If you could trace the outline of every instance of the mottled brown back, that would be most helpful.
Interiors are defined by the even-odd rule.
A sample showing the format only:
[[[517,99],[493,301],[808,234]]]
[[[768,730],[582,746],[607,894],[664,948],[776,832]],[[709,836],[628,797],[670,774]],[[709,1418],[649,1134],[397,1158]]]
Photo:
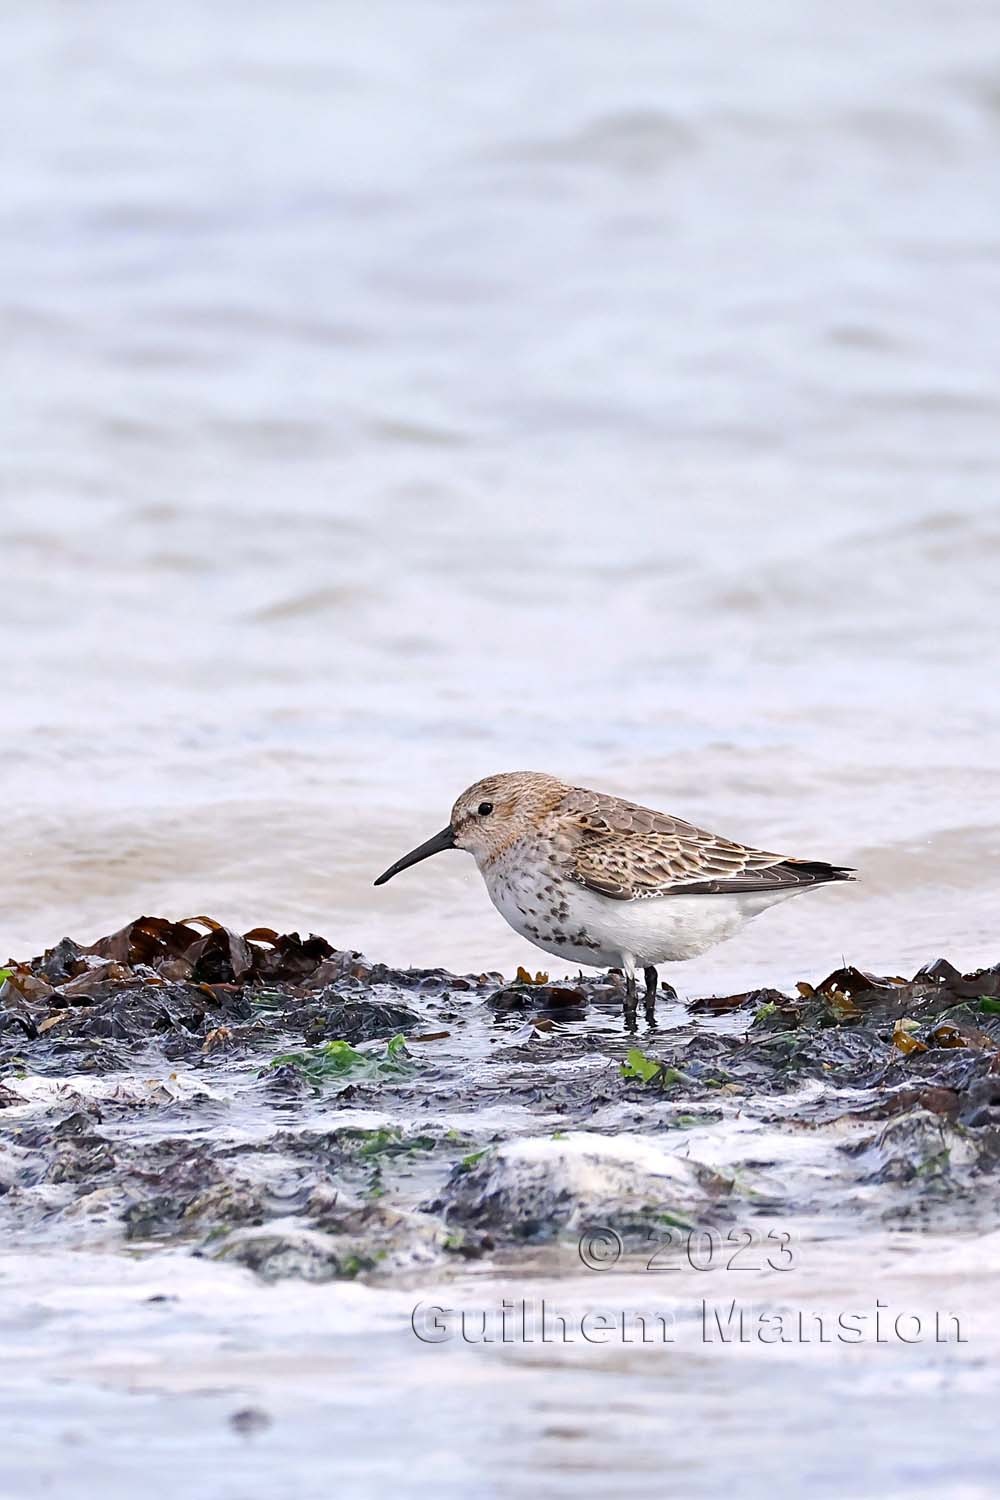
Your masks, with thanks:
[[[611,899],[628,901],[674,894],[718,894],[774,890],[852,878],[847,870],[819,862],[798,860],[744,846],[700,829],[680,819],[607,795],[580,788],[570,788],[557,806],[574,830],[559,858],[571,880]]]

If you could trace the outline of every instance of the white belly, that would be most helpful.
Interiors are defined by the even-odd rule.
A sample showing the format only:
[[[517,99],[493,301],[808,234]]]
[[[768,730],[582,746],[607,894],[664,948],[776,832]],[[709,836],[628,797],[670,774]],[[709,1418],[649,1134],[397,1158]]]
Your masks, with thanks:
[[[558,883],[553,893],[551,880],[540,880],[510,868],[484,872],[491,900],[512,927],[538,947],[568,962],[599,967],[650,965],[693,958],[734,935],[750,920],[768,907],[797,893],[797,887],[783,891],[694,896],[675,895],[631,901],[616,901],[569,883]]]

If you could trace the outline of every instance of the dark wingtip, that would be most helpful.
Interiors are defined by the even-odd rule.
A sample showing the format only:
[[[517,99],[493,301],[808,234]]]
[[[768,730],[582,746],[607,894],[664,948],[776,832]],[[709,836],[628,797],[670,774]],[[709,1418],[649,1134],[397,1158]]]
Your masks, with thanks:
[[[808,883],[828,883],[838,881],[853,881],[857,878],[853,867],[838,867],[820,861],[790,860],[785,863],[802,875]]]

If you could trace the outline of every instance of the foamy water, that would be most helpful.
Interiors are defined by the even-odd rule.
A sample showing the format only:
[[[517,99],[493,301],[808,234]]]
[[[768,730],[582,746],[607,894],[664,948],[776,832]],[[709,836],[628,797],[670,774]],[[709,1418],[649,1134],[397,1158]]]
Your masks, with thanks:
[[[709,13],[688,5],[363,5],[297,3],[275,8],[37,4],[8,25],[0,68],[8,141],[0,247],[5,399],[0,408],[0,550],[4,563],[4,824],[0,949],[22,955],[63,934],[92,938],[144,910],[311,927],[386,959],[483,968],[536,959],[491,910],[470,861],[448,855],[374,893],[370,878],[445,821],[454,794],[484,772],[530,766],[624,793],[765,846],[861,866],[862,883],[794,901],[677,978],[689,988],[788,980],[848,958],[897,971],[941,952],[968,966],[999,957],[996,868],[1000,844],[1000,445],[1000,218],[995,187],[1000,131],[1000,11],[978,4],[750,4]]]

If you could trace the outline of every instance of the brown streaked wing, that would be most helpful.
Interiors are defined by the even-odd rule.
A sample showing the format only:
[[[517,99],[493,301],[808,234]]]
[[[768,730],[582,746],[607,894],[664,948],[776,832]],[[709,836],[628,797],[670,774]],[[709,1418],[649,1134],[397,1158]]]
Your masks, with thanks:
[[[709,894],[770,889],[806,884],[835,877],[818,873],[829,868],[786,859],[779,854],[753,849],[704,831],[680,819],[603,794],[574,787],[558,806],[576,824],[577,834],[565,856],[568,876],[579,884],[615,900],[633,900],[674,893]]]

